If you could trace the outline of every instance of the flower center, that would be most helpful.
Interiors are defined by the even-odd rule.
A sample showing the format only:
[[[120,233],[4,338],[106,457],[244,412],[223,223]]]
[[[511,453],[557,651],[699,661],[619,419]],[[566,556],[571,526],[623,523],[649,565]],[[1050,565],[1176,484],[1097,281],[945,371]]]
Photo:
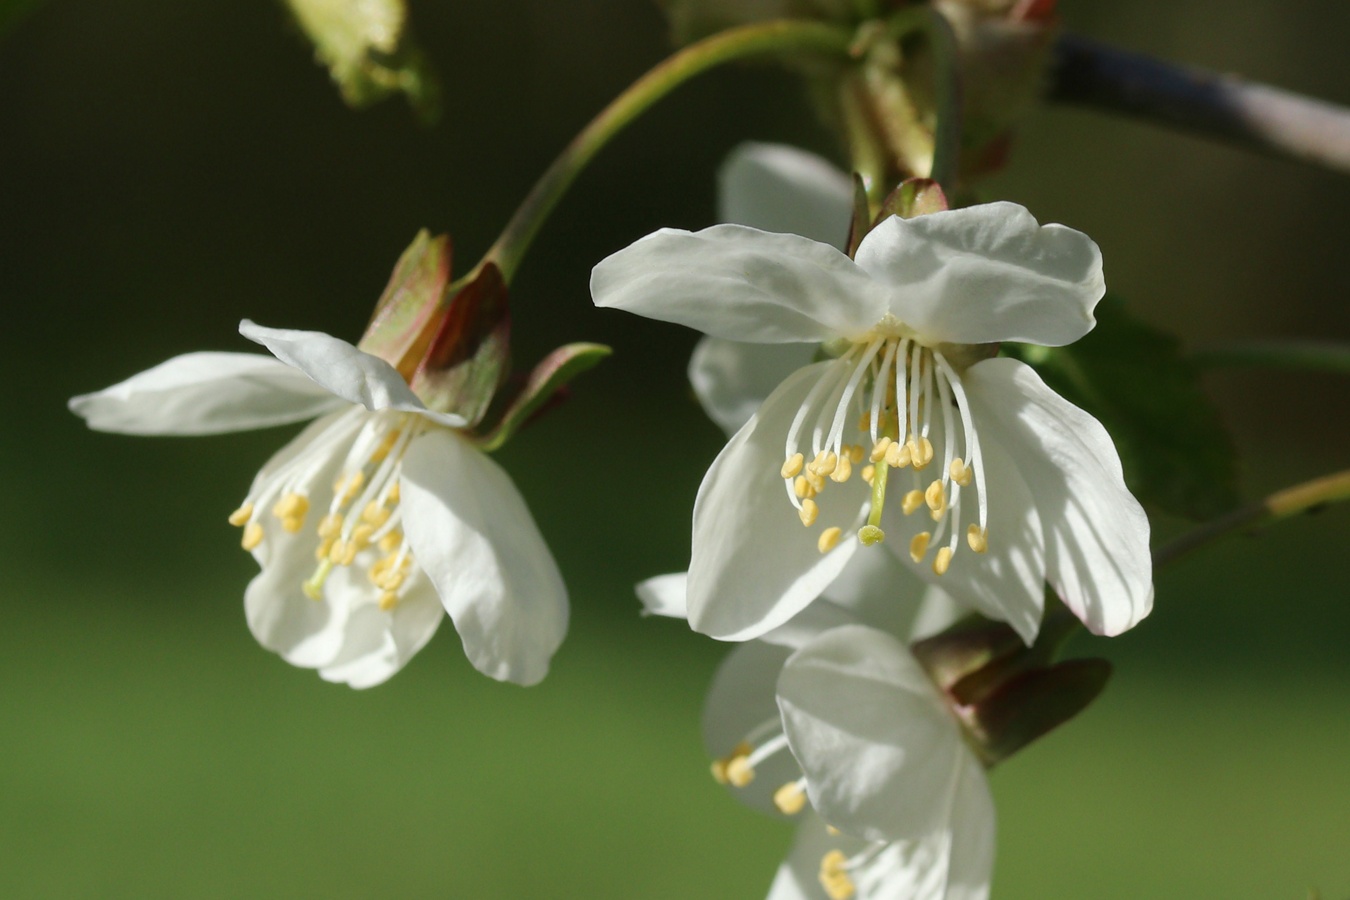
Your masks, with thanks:
[[[258,479],[245,501],[229,518],[230,523],[243,528],[242,547],[250,551],[262,544],[275,524],[290,535],[303,532],[314,497],[320,494],[339,454],[344,454],[331,487],[327,510],[315,524],[314,556],[318,564],[311,576],[300,584],[305,594],[315,601],[323,600],[325,582],[334,569],[359,562],[368,565],[367,576],[378,593],[379,608],[388,611],[397,605],[414,565],[401,525],[399,477],[404,453],[412,439],[427,426],[421,416],[393,411],[369,412],[357,406],[340,416],[298,452]],[[275,523],[267,522],[266,509]]]
[[[958,373],[942,353],[909,337],[878,332],[866,340],[852,343],[811,389],[793,421],[786,438],[785,461],[780,470],[790,499],[805,527],[814,526],[819,513],[817,499],[831,481],[842,486],[849,482],[856,466],[871,494],[866,521],[852,524],[864,546],[886,539],[881,526],[887,495],[903,491],[899,506],[906,517],[926,508],[935,525],[912,535],[908,551],[917,564],[936,546],[931,568],[940,576],[947,571],[960,543],[962,510],[974,502],[977,521],[964,532],[970,550],[983,554],[988,545],[988,517],[983,460],[968,401]],[[823,554],[837,546],[844,527],[835,525],[823,528],[816,545]],[[908,486],[895,483],[896,478],[907,478]]]

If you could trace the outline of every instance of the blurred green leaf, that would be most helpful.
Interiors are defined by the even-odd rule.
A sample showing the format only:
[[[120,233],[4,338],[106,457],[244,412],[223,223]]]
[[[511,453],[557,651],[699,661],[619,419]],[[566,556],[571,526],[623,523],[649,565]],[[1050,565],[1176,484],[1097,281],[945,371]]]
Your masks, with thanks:
[[[354,108],[363,108],[395,92],[403,92],[420,118],[429,123],[439,115],[439,87],[426,58],[409,37],[407,5],[403,0],[285,0],[297,23],[314,45],[318,61],[327,67],[347,104]]]
[[[1110,433],[1120,454],[1128,485],[1139,498],[1167,512],[1195,519],[1209,518],[1230,508],[1237,503],[1235,454],[1230,436],[1200,385],[1197,367],[1183,356],[1176,338],[1133,319],[1119,298],[1108,296],[1096,307],[1097,327],[1084,338],[1062,349],[1005,343],[1004,352],[1034,366],[1052,389],[1098,418]]]

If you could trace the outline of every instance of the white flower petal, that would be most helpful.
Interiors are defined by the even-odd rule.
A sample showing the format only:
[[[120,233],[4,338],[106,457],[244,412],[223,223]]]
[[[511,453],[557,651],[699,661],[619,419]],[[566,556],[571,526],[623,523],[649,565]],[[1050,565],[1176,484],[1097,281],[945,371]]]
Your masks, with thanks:
[[[645,580],[637,585],[635,590],[643,606],[642,615],[646,616],[653,615],[683,619],[687,618],[686,597],[687,573],[681,572],[660,575]]]
[[[363,601],[354,608],[346,624],[343,647],[334,660],[319,670],[320,676],[329,681],[347,684],[356,690],[381,684],[400,670],[434,635],[445,614],[435,591],[422,575],[415,576],[420,583],[405,589],[395,607],[389,611],[379,609],[377,595],[367,578],[365,565],[359,564],[337,569],[330,578],[332,588],[342,592],[341,581],[351,579],[352,593],[363,593]]]
[[[718,171],[718,214],[720,221],[742,225],[771,232],[796,234],[842,249],[847,239],[852,215],[853,189],[850,177],[819,156],[788,145],[748,142],[735,147]]]
[[[267,328],[244,319],[240,325],[240,334],[264,346],[284,363],[301,371],[331,393],[369,410],[394,409],[418,413],[449,427],[461,427],[468,423],[461,416],[429,411],[396,370],[386,361],[360,350],[350,343],[320,332]]]
[[[935,525],[923,509],[909,516],[902,515],[898,495],[912,487],[922,488],[940,472],[912,482],[912,468],[893,471],[888,490],[896,493],[887,503],[883,522],[886,546],[922,579],[948,593],[959,604],[973,609],[990,618],[1007,622],[1030,645],[1038,632],[1043,612],[1046,557],[1043,529],[1036,505],[1017,464],[1004,449],[996,424],[977,417],[989,495],[988,552],[978,555],[967,547],[964,535],[958,535],[957,549],[945,575],[935,575],[932,566],[938,544],[934,543],[920,562],[915,564],[909,554],[910,540],[920,531],[933,532]],[[976,504],[962,502],[962,529],[976,520]],[[938,429],[933,443],[939,447],[943,441]]]
[[[827,821],[852,834],[870,840],[917,839],[943,828],[959,768],[974,759],[960,737],[958,725],[925,672],[902,643],[881,631],[857,625],[832,629],[791,656],[778,680],[778,702],[792,751],[807,776],[811,803]]]
[[[1045,531],[1048,579],[1052,587],[1095,634],[1119,635],[1140,621],[1152,608],[1153,592],[1148,518],[1124,483],[1120,461],[1110,436],[1096,419],[1053,392],[1030,367],[1013,359],[995,358],[971,366],[964,383],[981,423],[997,422],[999,442],[1015,460],[1028,486]]]
[[[757,344],[704,336],[697,344],[689,362],[688,378],[705,413],[730,436],[740,429],[760,407],[763,402],[786,377],[812,362],[816,345],[803,343]]]
[[[401,495],[405,534],[417,564],[428,574],[462,639],[466,654],[476,669],[494,678],[529,685],[545,677],[550,659],[565,635],[568,617],[567,597],[561,576],[521,496],[506,473],[496,463],[449,430],[431,429],[413,441],[403,459]]]
[[[736,225],[718,225],[698,232],[664,229],[647,236],[601,261],[592,271],[591,292],[596,306],[621,308],[653,319],[685,325],[725,339],[761,343],[818,342],[834,336],[862,334],[874,326],[886,310],[886,291],[842,253],[832,247],[796,235],[774,234]]]
[[[297,370],[262,354],[198,352],[177,356],[106,389],[70,399],[69,408],[84,419],[91,428],[102,431],[146,435],[206,435],[267,427],[305,420],[327,413],[343,402]]]
[[[1105,291],[1100,251],[1090,237],[1058,224],[1040,226],[1027,210],[1015,203],[997,202],[905,219],[893,217],[881,223],[863,239],[856,255],[857,264],[889,288],[890,312],[930,343],[945,342],[971,344],[1021,340],[1055,347],[1078,340],[1094,326],[1093,310]]]
[[[866,848],[866,842],[843,835],[830,835],[825,822],[809,808],[800,814],[801,822],[795,834],[793,845],[787,857],[779,867],[765,900],[830,900],[821,885],[819,876],[822,860],[827,853],[837,849],[849,856]],[[865,896],[859,900],[872,900],[871,896]]]
[[[784,381],[753,418],[731,439],[704,476],[695,505],[688,596],[688,616],[693,629],[723,640],[744,640],[758,636],[788,621],[831,583],[858,547],[856,536],[847,531],[858,519],[860,506],[850,504],[847,491],[825,491],[818,496],[819,514],[816,526],[804,529],[788,499],[780,469],[783,462],[784,440],[796,411],[830,362],[805,367]],[[821,555],[816,544],[823,528],[830,526],[846,528],[845,536],[831,552]]]
[[[873,627],[894,635],[908,637],[912,634],[918,617],[922,612],[928,627],[940,630],[956,618],[941,624],[947,608],[940,599],[925,603],[926,592],[932,591],[904,564],[893,554],[879,547],[860,547],[837,578],[824,590],[823,597],[832,603],[851,612],[855,622]]]

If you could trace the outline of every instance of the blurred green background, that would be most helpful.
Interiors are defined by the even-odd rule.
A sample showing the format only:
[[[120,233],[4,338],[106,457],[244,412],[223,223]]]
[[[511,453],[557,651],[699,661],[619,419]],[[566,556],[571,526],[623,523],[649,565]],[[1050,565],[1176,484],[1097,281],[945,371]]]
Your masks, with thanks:
[[[721,70],[681,90],[608,148],[548,223],[515,288],[517,359],[526,364],[566,339],[611,342],[616,357],[580,382],[572,403],[501,452],[569,578],[573,630],[545,684],[530,691],[492,683],[467,666],[450,625],[390,684],[359,694],[289,667],[255,645],[241,617],[241,590],[255,568],[225,521],[260,463],[287,436],[277,432],[188,440],[137,439],[89,433],[63,403],[189,349],[253,350],[235,331],[239,318],[356,337],[399,252],[420,226],[453,232],[462,265],[475,261],[549,158],[594,111],[667,51],[661,16],[643,0],[459,0],[415,5],[418,34],[444,76],[444,118],[422,130],[398,101],[358,114],[347,111],[277,4],[49,0],[0,41],[0,367],[5,487],[0,537],[0,897],[754,897],[762,895],[791,832],[740,807],[709,779],[696,725],[705,687],[725,648],[672,622],[639,621],[631,583],[685,564],[691,497],[721,438],[697,411],[682,376],[693,333],[591,308],[585,283],[594,261],[658,226],[710,223],[715,165],[741,139],[786,140],[831,153],[791,78],[766,67]],[[1345,562],[1350,511],[1338,509],[1210,549],[1159,574],[1156,612],[1131,635],[1076,646],[1117,661],[1116,682],[1082,718],[994,773],[1000,820],[997,898],[1263,897],[1350,897],[1350,599]],[[1197,346],[1256,335],[1350,338],[1349,179],[1085,112],[1044,108],[1025,124],[1010,168],[988,190],[1092,234],[1104,249],[1109,283],[1145,317]],[[1343,3],[1076,2],[1063,3],[1068,26],[1095,37],[1350,103],[1345,50],[1350,11]],[[1207,379],[1241,445],[1248,495],[1347,464],[1349,390],[1331,377],[1224,371]]]

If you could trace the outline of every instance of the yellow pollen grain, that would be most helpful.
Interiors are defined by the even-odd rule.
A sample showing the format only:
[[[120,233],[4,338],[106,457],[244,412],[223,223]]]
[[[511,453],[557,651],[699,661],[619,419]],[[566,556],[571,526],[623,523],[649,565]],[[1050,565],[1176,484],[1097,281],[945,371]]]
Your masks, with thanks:
[[[375,527],[369,524],[363,524],[354,529],[351,537],[351,541],[360,551],[369,546],[370,540],[375,531]]]
[[[793,484],[793,490],[798,499],[804,499],[812,496],[816,493],[805,477],[806,476],[798,475]]]
[[[780,472],[781,476],[785,479],[789,479],[798,476],[803,467],[804,461],[804,456],[799,452],[790,457],[783,463]]]
[[[910,451],[911,461],[915,468],[921,470],[933,461],[934,453],[932,442],[926,437],[920,436],[916,438],[912,437],[907,445]]]
[[[380,444],[372,453],[369,458],[370,463],[379,463],[385,459],[393,448],[400,435],[399,430],[392,430],[384,436]]]
[[[827,834],[831,836],[838,836],[842,833],[836,827],[826,824],[826,830]]]
[[[882,436],[873,447],[869,455],[869,459],[874,463],[879,463],[886,458],[889,449],[893,442],[890,437]]]
[[[825,477],[821,474],[814,472],[808,467],[805,472],[803,477],[805,477],[809,485],[814,493],[818,493],[824,490],[825,486]]]
[[[953,459],[949,468],[949,473],[952,480],[959,485],[963,487],[969,486],[972,482],[973,478],[973,471],[966,465],[962,459],[958,457]]]
[[[722,759],[716,759],[710,762],[710,771],[712,776],[717,783],[724,785],[728,784],[727,765],[726,761]]]
[[[859,443],[854,445],[848,445],[847,449],[848,453],[848,459],[851,464],[856,465],[861,464],[866,454],[865,448]]]
[[[971,524],[967,531],[967,542],[973,552],[980,553],[984,553],[988,550],[987,531],[981,528],[977,525]]]
[[[381,537],[378,543],[379,549],[387,553],[391,553],[401,545],[403,538],[402,534],[398,529],[393,529]]]
[[[877,526],[869,524],[861,527],[858,534],[859,539],[864,546],[872,546],[883,541],[885,536],[884,531]]]
[[[858,430],[865,432],[870,430],[871,424],[871,418],[870,413],[861,413],[858,423]]]
[[[820,553],[827,553],[836,547],[842,534],[842,528],[834,526],[823,531],[819,537],[817,546]]]
[[[756,773],[750,763],[747,755],[738,755],[727,761],[726,774],[728,783],[737,788],[744,788],[753,781]]]
[[[924,499],[930,510],[936,513],[941,513],[946,507],[947,503],[943,484],[941,480],[934,480],[928,487],[924,494]]]
[[[874,465],[868,465],[861,470],[860,476],[867,485],[872,485],[876,470]]]
[[[925,504],[925,497],[924,492],[916,489],[906,493],[901,502],[901,507],[904,514],[908,516]]]
[[[389,509],[378,503],[372,501],[366,505],[362,512],[362,520],[376,527],[384,524],[389,518],[391,513]]]
[[[922,561],[928,549],[931,538],[931,534],[925,531],[917,534],[913,537],[910,543],[910,556],[915,563]]]
[[[254,508],[252,503],[246,503],[231,513],[228,519],[229,524],[237,527],[245,525],[252,516]]]
[[[803,500],[799,512],[799,518],[804,526],[809,527],[815,522],[819,512],[817,503],[809,498]]]
[[[848,456],[841,456],[834,471],[828,477],[837,483],[843,483],[849,480],[852,473],[852,464]]]
[[[809,466],[809,470],[822,477],[827,476],[834,472],[839,461],[834,451],[822,450],[816,457]]]
[[[936,553],[932,568],[935,574],[940,576],[945,574],[948,571],[953,554],[952,548],[948,546],[943,546]]]
[[[397,604],[399,599],[397,593],[392,590],[385,590],[379,595],[378,603],[380,610],[388,612],[394,608]]]
[[[330,547],[328,559],[333,565],[342,565],[347,551],[347,545],[345,541],[341,539],[335,539]]]
[[[322,562],[328,558],[335,540],[334,538],[323,538],[317,548],[315,555],[317,561]]]
[[[303,529],[304,519],[301,517],[292,516],[281,519],[282,526],[285,531],[293,534],[298,533]]]
[[[827,852],[822,859],[819,874],[819,882],[830,900],[850,900],[856,895],[856,887],[847,871],[847,858],[843,852],[837,849]]]
[[[804,807],[807,799],[805,792],[797,782],[789,782],[778,788],[773,795],[773,802],[781,812],[789,816],[798,814]]]
[[[887,450],[886,457],[887,464],[894,468],[903,468],[911,464],[912,460],[912,456],[910,448],[908,444],[902,444],[897,442],[890,445]]]
[[[293,493],[288,493],[275,504],[271,513],[278,519],[285,519],[298,517],[302,519],[307,514],[309,507],[309,502],[307,498],[299,494]]]
[[[340,533],[343,523],[343,517],[335,513],[325,516],[320,522],[317,529],[318,534],[322,538],[331,538],[335,537]]]
[[[344,504],[351,501],[365,484],[365,475],[359,470],[350,473],[338,479],[334,485],[334,492],[338,497],[340,502]]]
[[[256,521],[248,523],[243,532],[241,540],[241,545],[243,549],[251,551],[257,547],[263,539],[264,534],[262,524]]]
[[[401,494],[400,482],[396,481],[389,488],[386,495],[386,502],[392,506],[399,502]]]
[[[396,570],[383,572],[379,577],[373,579],[375,585],[385,591],[396,591],[401,588],[405,579],[405,573]]]

